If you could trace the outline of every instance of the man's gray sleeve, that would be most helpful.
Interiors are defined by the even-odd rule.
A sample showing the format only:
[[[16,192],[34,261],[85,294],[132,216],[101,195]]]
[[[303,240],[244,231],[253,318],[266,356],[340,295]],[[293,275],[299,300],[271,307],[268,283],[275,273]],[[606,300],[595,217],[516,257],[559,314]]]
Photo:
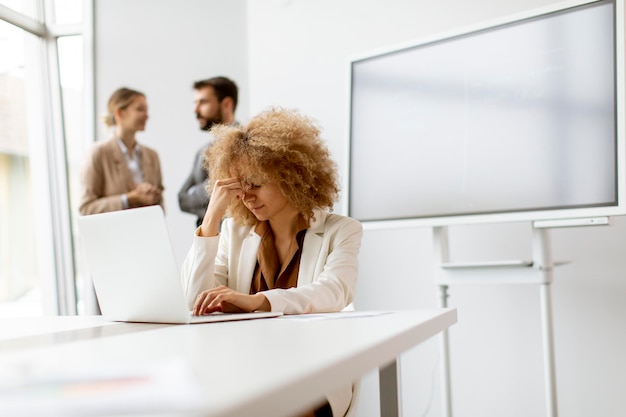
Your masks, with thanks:
[[[204,148],[197,152],[192,170],[179,192],[178,197],[180,209],[184,212],[196,215],[200,220],[204,215],[210,198],[206,190],[206,186],[208,178],[207,172],[204,168]]]

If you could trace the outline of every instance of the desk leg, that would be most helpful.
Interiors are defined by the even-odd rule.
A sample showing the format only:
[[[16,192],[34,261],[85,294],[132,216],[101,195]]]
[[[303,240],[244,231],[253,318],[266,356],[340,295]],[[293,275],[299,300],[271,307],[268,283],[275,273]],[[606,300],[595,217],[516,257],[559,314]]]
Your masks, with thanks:
[[[400,405],[401,398],[399,390],[399,381],[400,375],[396,359],[389,364],[379,369],[380,406],[380,417],[399,417],[400,413],[401,403]]]

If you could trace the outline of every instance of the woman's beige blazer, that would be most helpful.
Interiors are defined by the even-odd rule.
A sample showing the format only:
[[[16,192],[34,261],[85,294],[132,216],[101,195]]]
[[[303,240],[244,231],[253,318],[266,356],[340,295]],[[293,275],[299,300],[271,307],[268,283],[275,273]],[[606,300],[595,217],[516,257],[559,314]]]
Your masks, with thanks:
[[[129,192],[137,187],[116,138],[113,138],[95,145],[85,165],[83,173],[83,191],[79,211],[83,215],[114,211],[123,210],[121,195]],[[145,182],[156,186],[163,190],[162,177],[159,158],[157,152],[143,145],[139,145],[141,149],[141,161]],[[160,205],[164,207],[163,198]]]

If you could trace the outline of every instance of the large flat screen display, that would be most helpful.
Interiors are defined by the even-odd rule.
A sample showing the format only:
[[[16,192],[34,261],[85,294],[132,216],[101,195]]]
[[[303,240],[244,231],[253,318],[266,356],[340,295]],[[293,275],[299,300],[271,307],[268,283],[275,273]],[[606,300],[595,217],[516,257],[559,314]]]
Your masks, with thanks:
[[[350,64],[351,81],[350,124],[349,215],[363,221],[413,220],[433,225],[464,223],[552,219],[624,214],[623,62],[623,5],[621,1],[568,2],[555,9],[466,32],[352,60]]]

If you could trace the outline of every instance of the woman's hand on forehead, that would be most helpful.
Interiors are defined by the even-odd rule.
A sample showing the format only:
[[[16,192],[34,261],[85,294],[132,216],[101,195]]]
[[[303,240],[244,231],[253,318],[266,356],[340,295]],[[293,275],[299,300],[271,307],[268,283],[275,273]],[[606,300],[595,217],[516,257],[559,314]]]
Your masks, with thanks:
[[[241,181],[238,177],[232,177],[223,179],[216,180],[213,188],[209,202],[201,227],[199,236],[215,236],[219,234],[219,227],[221,220],[225,214],[229,204],[236,199],[241,200],[245,194]]]
[[[213,193],[217,199],[222,198],[223,195],[228,200],[234,197],[240,198],[243,196],[244,186],[239,177],[230,177],[232,178],[221,179],[216,181]]]

